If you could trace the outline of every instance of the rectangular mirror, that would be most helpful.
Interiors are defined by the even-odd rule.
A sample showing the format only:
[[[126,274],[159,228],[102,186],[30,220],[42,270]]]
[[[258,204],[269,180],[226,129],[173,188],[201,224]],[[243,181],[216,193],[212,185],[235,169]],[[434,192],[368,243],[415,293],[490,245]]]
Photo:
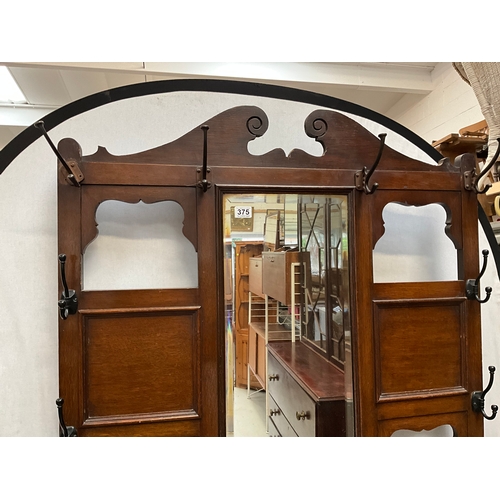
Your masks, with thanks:
[[[226,305],[227,436],[238,436],[301,435],[317,435],[318,430],[311,427],[307,417],[299,422],[292,410],[280,422],[277,407],[283,416],[291,395],[277,403],[276,399],[283,398],[270,384],[271,369],[281,366],[297,381],[301,377],[292,371],[298,359],[287,360],[288,352],[299,353],[307,360],[304,369],[313,379],[324,370],[337,380],[339,376],[344,388],[341,395],[343,428],[329,431],[354,436],[354,418],[352,395],[349,265],[349,213],[347,196],[335,194],[229,194],[224,197],[224,225]],[[241,230],[245,223],[231,227],[231,217],[235,212],[252,214],[251,230]],[[318,413],[323,410],[315,403]]]

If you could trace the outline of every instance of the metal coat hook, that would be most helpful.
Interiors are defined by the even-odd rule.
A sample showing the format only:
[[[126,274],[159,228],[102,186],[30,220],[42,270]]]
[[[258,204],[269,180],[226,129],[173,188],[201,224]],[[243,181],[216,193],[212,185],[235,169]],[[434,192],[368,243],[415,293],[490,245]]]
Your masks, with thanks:
[[[203,144],[203,160],[202,169],[198,169],[197,172],[202,174],[202,180],[197,183],[198,187],[202,188],[204,193],[211,187],[211,183],[207,179],[207,173],[211,171],[207,166],[207,133],[209,129],[208,125],[204,125],[200,128],[203,130],[204,137]]]
[[[490,170],[494,165],[498,158],[500,154],[500,138],[497,138],[497,149],[492,159],[488,165],[481,171],[479,175],[476,175],[475,169],[471,172],[466,172],[465,183],[465,188],[468,190],[472,190],[479,194],[483,194],[487,192],[491,186],[491,184],[488,184],[481,190],[478,189],[479,182]]]
[[[480,273],[476,279],[471,279],[467,280],[466,285],[466,295],[467,299],[471,300],[475,300],[480,303],[484,303],[488,301],[491,295],[492,291],[491,287],[485,287],[486,297],[481,300],[478,294],[479,290],[479,282],[485,271],[487,266],[487,259],[489,254],[488,250],[482,250],[483,258],[483,264]]]
[[[486,388],[482,391],[477,391],[473,392],[471,396],[472,400],[472,406],[473,410],[477,412],[481,412],[484,418],[488,420],[492,420],[495,418],[498,411],[498,405],[491,405],[492,415],[488,416],[484,410],[485,401],[485,397],[493,385],[495,368],[494,366],[489,366],[488,369],[490,373],[490,377],[489,382]]]
[[[59,432],[60,437],[77,437],[78,435],[76,429],[72,426],[67,427],[65,424],[63,414],[63,408],[64,400],[60,398],[56,399],[56,404],[58,411],[59,424],[60,430],[60,434]]]
[[[356,172],[355,176],[356,184],[356,189],[363,191],[367,194],[373,194],[378,187],[378,183],[374,183],[370,188],[368,185],[369,181],[380,161],[383,152],[385,141],[387,135],[386,133],[382,133],[378,135],[380,141],[378,154],[372,167],[368,170],[366,166],[360,171]]]
[[[64,253],[59,255],[60,266],[61,280],[64,288],[59,301],[58,300],[58,304],[60,311],[60,315],[61,319],[66,320],[70,314],[76,314],[78,307],[78,301],[75,290],[69,289],[67,284],[65,272],[65,268],[66,256]]]
[[[70,162],[70,164],[63,158],[48,135],[45,128],[44,121],[39,119],[34,125],[37,129],[41,130],[41,131],[48,143],[51,148],[68,173],[67,180],[76,187],[80,186],[85,177],[75,162]]]

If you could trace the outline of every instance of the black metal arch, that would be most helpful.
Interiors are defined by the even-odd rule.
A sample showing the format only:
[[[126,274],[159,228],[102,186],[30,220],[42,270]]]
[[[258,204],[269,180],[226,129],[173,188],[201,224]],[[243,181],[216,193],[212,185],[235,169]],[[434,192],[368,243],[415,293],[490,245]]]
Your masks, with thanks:
[[[180,79],[139,83],[111,89],[91,95],[70,103],[50,113],[43,118],[46,131],[49,131],[63,122],[86,111],[117,101],[148,95],[184,91],[192,91],[222,93],[264,97],[310,104],[345,112],[362,117],[379,124],[405,138],[427,154],[436,161],[442,160],[442,155],[415,133],[400,124],[381,114],[351,102],[313,92],[281,86],[257,83],[225,80],[190,79]],[[44,134],[32,124],[17,136],[0,151],[0,175],[21,152]],[[479,219],[493,252],[498,274],[500,279],[500,249],[490,224],[479,203]]]

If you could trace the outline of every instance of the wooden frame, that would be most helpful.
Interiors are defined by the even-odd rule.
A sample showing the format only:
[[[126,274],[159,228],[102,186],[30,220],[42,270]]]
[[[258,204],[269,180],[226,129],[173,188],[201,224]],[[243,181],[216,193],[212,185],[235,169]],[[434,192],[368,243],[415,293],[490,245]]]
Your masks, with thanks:
[[[149,190],[173,190],[174,194],[156,194],[154,199],[186,192],[197,201],[193,211],[185,204],[187,235],[195,240],[199,254],[199,290],[188,304],[176,303],[181,307],[199,308],[197,315],[199,345],[193,350],[198,361],[196,388],[197,406],[193,414],[183,411],[170,420],[168,429],[153,415],[145,415],[114,426],[113,419],[100,423],[107,433],[121,435],[126,431],[168,435],[225,435],[224,370],[224,292],[222,227],[224,194],[243,192],[336,192],[350,194],[352,206],[351,240],[354,244],[350,277],[357,290],[352,290],[353,362],[356,434],[362,436],[385,435],[400,422],[412,429],[443,424],[443,414],[453,414],[454,429],[460,434],[481,435],[483,431],[482,417],[470,409],[470,392],[482,389],[480,311],[478,302],[466,300],[464,280],[478,275],[477,204],[475,194],[464,189],[463,175],[476,167],[470,154],[457,158],[455,167],[447,161],[434,165],[410,159],[385,145],[380,163],[373,177],[380,187],[370,195],[357,188],[364,167],[372,164],[379,151],[379,140],[355,121],[341,114],[326,110],[313,111],[304,124],[306,133],[324,146],[324,155],[315,157],[296,149],[287,156],[279,149],[258,157],[248,154],[247,142],[265,133],[268,123],[265,113],[254,106],[242,106],[224,112],[202,124],[208,126],[209,155],[208,190],[199,189],[203,159],[202,132],[196,128],[173,143],[137,154],[115,157],[101,147],[96,154],[82,158],[78,145],[72,140],[61,141],[59,149],[64,158],[76,163],[86,178],[80,188],[66,183],[65,171],[60,165],[59,182],[59,252],[68,254],[68,281],[79,284],[82,246],[95,232],[94,220],[81,209],[96,188],[105,190],[96,199],[105,200],[117,190],[128,199],[141,199]],[[384,232],[380,214],[386,200],[421,205],[443,201],[449,212],[449,232],[459,253],[459,280],[452,283],[410,284],[400,287],[375,286],[373,282],[372,253],[378,235]],[[376,347],[384,335],[375,321],[377,306],[384,301],[403,302],[408,310],[424,301],[439,307],[439,303],[460,304],[450,314],[459,319],[454,335],[463,340],[458,382],[445,377],[446,387],[425,387],[417,396],[410,379],[405,387],[385,399],[385,376],[404,377],[420,369],[409,362],[402,363],[400,372],[395,373]],[[67,423],[81,429],[85,419],[82,361],[78,359],[82,316],[99,314],[96,309],[117,312],[116,303],[122,308],[137,305],[135,293],[99,293],[91,297],[75,286],[82,299],[78,315],[60,321],[60,395],[67,400]],[[163,291],[145,293],[140,302],[148,312],[159,306]],[[448,357],[440,362],[456,364],[452,348]],[[200,231],[215,223],[217,232]],[[406,328],[402,314],[398,328]]]

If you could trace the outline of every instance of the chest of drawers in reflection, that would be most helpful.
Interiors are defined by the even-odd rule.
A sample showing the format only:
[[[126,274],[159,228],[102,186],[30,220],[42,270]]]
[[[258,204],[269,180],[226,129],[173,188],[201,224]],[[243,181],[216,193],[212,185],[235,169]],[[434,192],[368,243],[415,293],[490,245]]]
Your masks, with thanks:
[[[268,359],[269,433],[270,437],[340,437],[346,435],[345,417],[344,376],[342,372],[319,355],[300,342],[273,342],[268,345]]]

